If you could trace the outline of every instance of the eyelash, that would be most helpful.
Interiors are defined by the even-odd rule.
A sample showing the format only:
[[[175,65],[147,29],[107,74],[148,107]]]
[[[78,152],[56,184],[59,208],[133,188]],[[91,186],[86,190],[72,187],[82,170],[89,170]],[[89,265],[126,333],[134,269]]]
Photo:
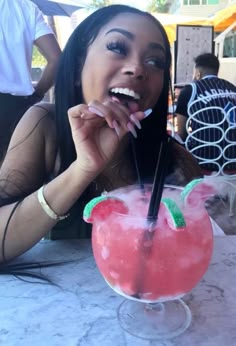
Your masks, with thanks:
[[[153,65],[157,68],[163,70],[164,70],[166,65],[164,59],[160,58],[155,58],[151,61],[154,61],[154,64]],[[152,59],[147,59],[150,60]]]
[[[107,49],[115,53],[122,55],[127,56],[128,52],[128,48],[126,43],[124,41],[116,40],[118,41],[113,41],[107,44]],[[155,57],[156,58],[151,59],[151,58],[146,59],[145,62],[153,61],[154,63],[151,65],[158,69],[164,70],[165,68],[165,63],[164,59]]]
[[[126,44],[124,41],[113,41],[107,44],[107,49],[122,55],[127,55],[127,51],[128,51]]]

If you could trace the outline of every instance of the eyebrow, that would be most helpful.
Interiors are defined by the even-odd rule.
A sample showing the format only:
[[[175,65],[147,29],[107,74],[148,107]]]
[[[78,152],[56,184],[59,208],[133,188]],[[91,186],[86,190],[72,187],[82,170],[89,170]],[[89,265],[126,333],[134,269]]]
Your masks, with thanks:
[[[119,28],[114,28],[105,33],[107,34],[105,35],[107,35],[112,32],[117,32],[123,35],[129,39],[133,41],[135,37],[132,33],[126,30]],[[151,42],[149,45],[151,49],[156,49],[161,50],[164,54],[165,52],[165,51],[164,47],[160,44],[155,42]]]

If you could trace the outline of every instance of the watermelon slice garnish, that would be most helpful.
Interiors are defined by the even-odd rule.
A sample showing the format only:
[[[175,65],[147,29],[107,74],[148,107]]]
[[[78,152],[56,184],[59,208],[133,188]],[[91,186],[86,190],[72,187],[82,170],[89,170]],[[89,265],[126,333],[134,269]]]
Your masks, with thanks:
[[[170,198],[163,198],[162,197],[161,202],[165,207],[166,208],[168,213],[167,216],[167,222],[171,229],[182,228],[184,228],[186,225],[185,219],[183,214],[182,212],[174,200]]]
[[[213,196],[217,193],[217,191],[213,184],[208,183],[202,178],[198,179],[195,179],[186,185],[184,189],[181,193],[181,198],[183,201],[185,205],[191,206],[195,206],[199,204],[199,203],[203,203],[209,198]]]
[[[127,214],[128,212],[128,208],[122,200],[111,196],[101,196],[94,198],[89,202],[86,205],[84,209],[83,215],[83,219],[88,223],[92,223],[96,219],[102,220],[106,220],[106,218],[114,212],[122,214]]]

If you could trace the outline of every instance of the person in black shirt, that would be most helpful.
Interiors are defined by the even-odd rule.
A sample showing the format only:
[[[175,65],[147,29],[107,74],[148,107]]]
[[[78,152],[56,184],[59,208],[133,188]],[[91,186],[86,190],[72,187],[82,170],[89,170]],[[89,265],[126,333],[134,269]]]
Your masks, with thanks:
[[[208,53],[197,56],[194,60],[195,64],[193,74],[194,81],[184,87],[179,96],[176,109],[178,129],[178,134],[185,143],[186,148],[193,154],[200,164],[204,174],[228,174],[236,173],[236,87],[231,83],[217,76],[220,64],[218,59],[214,54]]]

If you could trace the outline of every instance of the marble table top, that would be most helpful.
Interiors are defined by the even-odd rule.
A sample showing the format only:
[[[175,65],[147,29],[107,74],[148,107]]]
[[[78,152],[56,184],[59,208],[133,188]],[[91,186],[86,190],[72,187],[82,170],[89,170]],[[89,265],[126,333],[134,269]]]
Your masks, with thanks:
[[[40,269],[41,272],[49,277],[56,285],[25,282],[10,275],[0,275],[0,345],[9,346],[104,346],[226,346],[236,346],[236,236],[227,236],[225,237],[215,237],[213,257],[208,271],[198,285],[187,295],[183,299],[191,309],[192,315],[192,321],[190,327],[181,335],[173,339],[165,341],[148,341],[134,337],[125,332],[120,326],[116,316],[116,311],[123,298],[115,293],[104,281],[97,269],[93,257],[89,240],[77,240],[41,241],[32,249],[20,257],[17,261],[73,260],[74,261],[61,266]]]

